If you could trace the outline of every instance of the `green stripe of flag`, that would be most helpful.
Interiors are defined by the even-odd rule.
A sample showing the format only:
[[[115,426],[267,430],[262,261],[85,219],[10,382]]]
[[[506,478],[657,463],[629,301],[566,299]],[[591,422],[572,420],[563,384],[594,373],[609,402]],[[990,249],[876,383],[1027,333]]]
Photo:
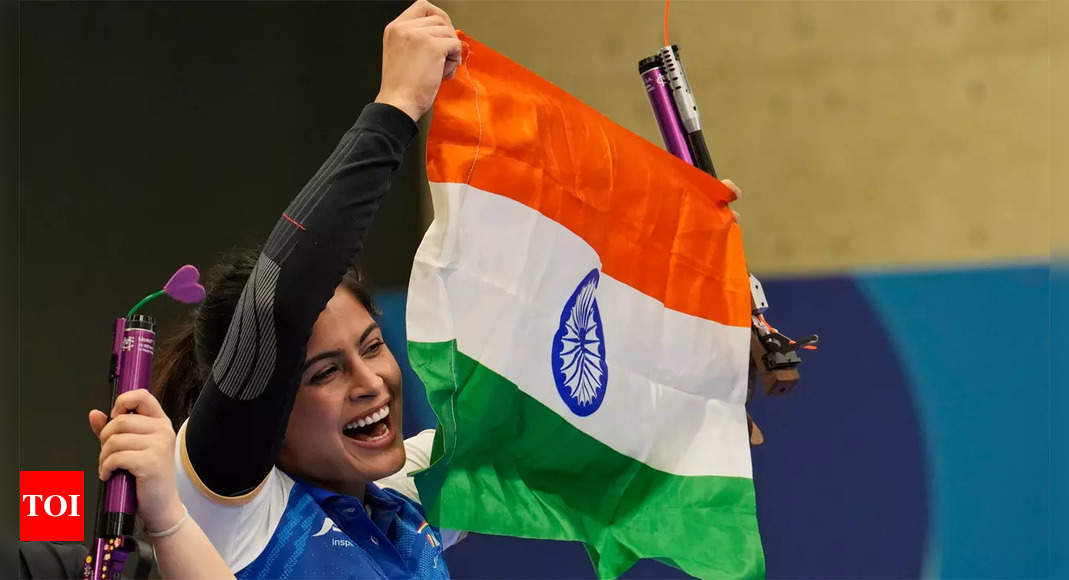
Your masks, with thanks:
[[[408,343],[411,363],[426,385],[428,398],[439,419],[431,467],[415,476],[429,521],[441,527],[483,533],[545,539],[585,541],[599,577],[619,577],[640,558],[658,558],[701,578],[747,578],[764,576],[764,561],[757,524],[753,481],[748,478],[708,476],[678,476],[659,471],[622,454],[577,429],[504,378],[457,350],[455,342]]]

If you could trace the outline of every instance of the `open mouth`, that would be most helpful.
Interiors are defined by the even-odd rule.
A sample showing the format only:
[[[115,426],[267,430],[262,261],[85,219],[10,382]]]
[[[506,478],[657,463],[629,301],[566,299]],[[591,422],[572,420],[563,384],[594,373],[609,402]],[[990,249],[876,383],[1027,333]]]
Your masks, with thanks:
[[[387,404],[367,415],[352,421],[343,428],[342,432],[344,436],[360,443],[371,444],[381,442],[390,437],[392,431],[389,417],[391,408]]]

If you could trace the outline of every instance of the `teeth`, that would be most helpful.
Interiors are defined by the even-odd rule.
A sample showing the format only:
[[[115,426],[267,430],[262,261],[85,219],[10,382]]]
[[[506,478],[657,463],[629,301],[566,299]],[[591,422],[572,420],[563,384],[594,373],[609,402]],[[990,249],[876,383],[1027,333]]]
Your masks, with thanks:
[[[383,419],[389,415],[389,406],[387,405],[368,416],[347,424],[343,429],[349,429],[360,428],[374,423]]]

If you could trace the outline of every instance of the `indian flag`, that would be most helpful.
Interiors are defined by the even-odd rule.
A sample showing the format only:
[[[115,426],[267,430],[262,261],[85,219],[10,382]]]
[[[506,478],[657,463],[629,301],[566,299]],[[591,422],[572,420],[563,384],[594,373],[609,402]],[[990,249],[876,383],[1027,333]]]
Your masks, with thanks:
[[[764,560],[758,531],[745,410],[750,324],[749,284],[740,231],[726,206],[733,196],[721,183],[617,125],[563,91],[461,33],[466,48],[462,68],[439,92],[427,147],[427,168],[436,216],[415,257],[407,304],[409,355],[439,419],[431,467],[415,476],[430,521],[442,527],[491,534],[584,542],[600,577],[620,576],[640,558],[655,558],[702,578],[764,576]]]

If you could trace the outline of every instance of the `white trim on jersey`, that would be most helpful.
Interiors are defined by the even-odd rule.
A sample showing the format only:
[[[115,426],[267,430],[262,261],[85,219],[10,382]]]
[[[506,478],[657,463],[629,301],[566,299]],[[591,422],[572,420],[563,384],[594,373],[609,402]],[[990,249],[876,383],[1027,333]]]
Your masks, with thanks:
[[[429,467],[435,430],[427,429],[405,440],[406,456],[406,462],[402,470],[375,483],[381,487],[393,489],[416,502],[421,503],[412,473]],[[466,531],[440,529],[444,550],[464,539],[467,535]]]
[[[187,424],[183,423],[178,433],[175,457],[177,488],[182,501],[193,518],[200,526],[232,571],[237,572],[252,563],[268,545],[286,509],[294,480],[274,466],[263,483],[247,495],[235,498],[222,497],[214,494],[204,486],[188,461],[185,450],[185,432]],[[376,482],[380,487],[392,489],[419,503],[418,491],[410,473],[429,467],[434,430],[426,430],[404,441],[407,462],[401,471]],[[463,539],[467,533],[440,529],[444,549]]]

